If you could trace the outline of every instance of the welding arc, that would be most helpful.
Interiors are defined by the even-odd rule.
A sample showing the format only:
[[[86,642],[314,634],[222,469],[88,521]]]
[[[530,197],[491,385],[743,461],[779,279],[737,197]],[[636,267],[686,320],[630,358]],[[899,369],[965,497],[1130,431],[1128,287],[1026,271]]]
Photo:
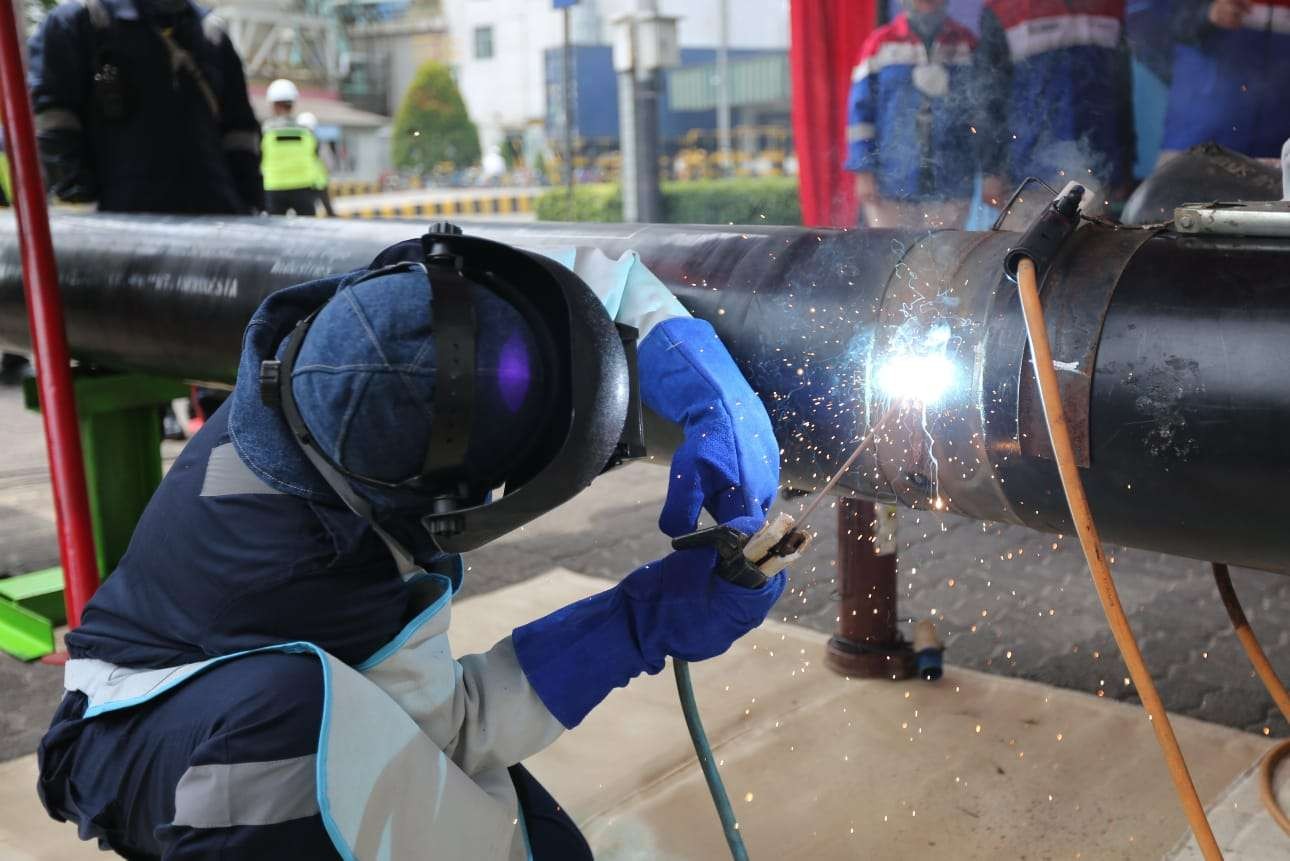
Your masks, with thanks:
[[[1190,775],[1166,710],[1152,679],[1119,598],[1117,589],[1107,563],[1079,473],[1064,413],[1039,293],[1034,261],[1023,257],[1018,264],[1017,277],[1024,321],[1030,345],[1042,409],[1070,513],[1110,628],[1151,722],[1191,829],[1206,861],[1222,861],[1223,856]]]
[[[1251,627],[1235,592],[1227,564],[1211,562],[1214,579],[1235,633],[1256,673],[1286,720],[1290,722],[1290,694],[1272,666]],[[1260,793],[1265,807],[1272,818],[1285,833],[1290,834],[1290,819],[1278,803],[1274,787],[1274,777],[1278,764],[1290,754],[1290,740],[1285,740],[1272,749],[1265,757],[1261,767]]]

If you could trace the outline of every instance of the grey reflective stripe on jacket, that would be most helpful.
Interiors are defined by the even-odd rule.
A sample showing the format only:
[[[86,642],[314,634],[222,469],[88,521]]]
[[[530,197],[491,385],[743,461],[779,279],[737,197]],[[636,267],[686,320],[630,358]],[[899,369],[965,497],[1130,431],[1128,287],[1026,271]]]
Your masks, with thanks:
[[[225,764],[215,763],[190,766],[182,776],[175,790],[175,814],[171,825],[196,828],[217,828],[270,825],[315,815],[319,812],[315,775],[317,763],[315,754],[279,760]]]
[[[208,457],[201,490],[199,496],[204,497],[215,497],[239,495],[285,495],[265,482],[251,471],[237,454],[234,445],[230,442],[214,447]]]
[[[78,116],[74,112],[64,109],[53,108],[35,113],[34,120],[37,133],[53,131],[82,131],[82,124]]]
[[[383,650],[356,668],[388,694],[438,748],[444,751],[466,774],[474,776],[506,768],[549,746],[565,729],[538,698],[521,669],[509,636],[485,653],[453,660],[447,634],[451,619],[450,602],[440,609],[429,607],[426,620],[414,620],[391,645],[400,644],[396,650]]]
[[[209,497],[244,495],[284,495],[280,491],[269,485],[251,471],[239,457],[233,443],[225,443],[212,449],[208,459],[200,496]],[[401,575],[407,580],[421,570],[381,528],[374,528],[378,535],[386,544]]]
[[[85,717],[92,717],[105,711],[118,709],[145,702],[185,681],[212,664],[218,659],[153,670],[132,670],[95,659],[72,659],[65,666],[64,686],[66,690],[83,692],[88,700]]]

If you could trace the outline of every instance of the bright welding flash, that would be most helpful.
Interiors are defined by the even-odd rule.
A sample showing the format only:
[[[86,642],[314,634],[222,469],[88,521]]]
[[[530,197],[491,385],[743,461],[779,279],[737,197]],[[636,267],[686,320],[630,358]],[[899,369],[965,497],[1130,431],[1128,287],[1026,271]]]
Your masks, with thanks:
[[[953,363],[943,355],[931,354],[918,355],[906,354],[889,358],[879,369],[877,379],[879,389],[888,400],[920,404],[924,407],[935,406],[954,386],[956,378],[956,369]]]

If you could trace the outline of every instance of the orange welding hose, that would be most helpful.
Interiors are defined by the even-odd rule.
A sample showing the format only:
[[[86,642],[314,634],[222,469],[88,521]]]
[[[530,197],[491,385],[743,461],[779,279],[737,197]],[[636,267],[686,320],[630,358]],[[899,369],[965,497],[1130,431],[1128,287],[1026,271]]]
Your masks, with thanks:
[[[1110,628],[1151,722],[1191,829],[1206,861],[1220,861],[1223,857],[1193,783],[1163,703],[1155,687],[1121,603],[1105,557],[1078,471],[1063,409],[1039,294],[1033,260],[1022,258],[1018,266],[1019,293],[1043,410],[1063,488],[1075,527]]]
[[[1235,592],[1227,565],[1211,562],[1214,579],[1235,633],[1256,673],[1286,720],[1290,722],[1290,694],[1273,668],[1252,629]],[[1276,797],[1274,779],[1277,766],[1290,752],[1290,739],[1274,747],[1265,757],[1261,767],[1260,791],[1265,808],[1283,831],[1290,835],[1290,819],[1281,807]]]

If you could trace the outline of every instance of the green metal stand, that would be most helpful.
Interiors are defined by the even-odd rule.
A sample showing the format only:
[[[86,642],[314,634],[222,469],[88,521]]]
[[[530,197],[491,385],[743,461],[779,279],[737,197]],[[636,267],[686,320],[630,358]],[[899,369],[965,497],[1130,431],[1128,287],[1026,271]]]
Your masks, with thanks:
[[[187,386],[169,379],[129,374],[85,374],[78,376],[74,384],[99,570],[103,578],[113,570],[125,552],[136,523],[161,479],[160,430],[159,408],[187,394]],[[54,652],[54,628],[65,621],[61,568],[52,568],[0,580],[0,650],[26,661]],[[33,379],[24,382],[24,398],[29,409],[40,409]]]

